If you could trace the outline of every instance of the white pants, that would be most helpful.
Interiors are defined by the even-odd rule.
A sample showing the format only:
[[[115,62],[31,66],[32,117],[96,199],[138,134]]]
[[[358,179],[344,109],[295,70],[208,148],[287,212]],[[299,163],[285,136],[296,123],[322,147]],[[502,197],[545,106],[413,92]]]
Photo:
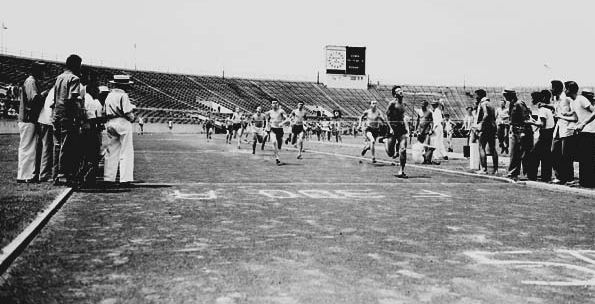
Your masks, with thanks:
[[[119,136],[108,132],[108,138],[107,153],[105,154],[104,177],[104,181],[115,181],[119,166],[120,172],[120,182],[129,182],[133,181],[134,158],[133,139],[133,124],[124,118],[115,118],[108,121],[105,128],[112,128]]]
[[[36,125],[33,123],[18,122],[18,125],[20,137],[20,141],[18,151],[18,165],[17,180],[27,180],[35,178],[36,153],[37,139]]]
[[[433,155],[434,158],[441,158],[448,155],[444,145],[443,131],[443,127],[441,125],[437,127],[432,135],[430,140],[432,144],[435,148]]]

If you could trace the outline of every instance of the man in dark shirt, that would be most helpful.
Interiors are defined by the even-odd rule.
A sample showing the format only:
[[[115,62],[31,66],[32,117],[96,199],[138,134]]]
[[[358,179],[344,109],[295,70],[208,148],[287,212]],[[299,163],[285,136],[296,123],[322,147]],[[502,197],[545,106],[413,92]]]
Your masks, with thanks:
[[[83,118],[83,111],[82,100],[80,94],[80,78],[76,75],[80,75],[82,59],[76,55],[70,55],[66,61],[66,68],[62,74],[57,77],[54,89],[54,115],[53,119],[54,133],[54,163],[53,178],[55,184],[70,183],[75,182],[77,166],[77,149],[76,144],[78,133],[78,128]]]
[[[388,155],[393,158],[399,156],[400,170],[397,177],[402,178],[406,178],[407,176],[404,172],[407,157],[406,156],[406,152],[408,132],[408,126],[405,120],[405,108],[403,102],[403,92],[400,86],[394,86],[392,89],[393,100],[389,103],[386,114],[389,125],[392,131],[389,135],[389,138],[385,140],[385,148]],[[400,148],[398,152],[395,151],[397,147]]]
[[[531,111],[524,101],[518,99],[515,90],[504,90],[503,95],[506,100],[510,103],[510,122],[511,126],[510,139],[510,162],[507,177],[517,180],[521,172],[521,165],[525,174],[529,166],[529,153],[533,148],[533,131],[530,124],[531,120]]]
[[[497,130],[495,112],[494,106],[492,106],[485,90],[480,89],[475,92],[478,103],[478,108],[477,133],[479,140],[479,150],[481,170],[477,173],[483,174],[487,174],[488,171],[487,166],[487,158],[486,147],[487,145],[492,155],[493,165],[493,169],[492,174],[496,174],[498,170],[498,156],[496,148],[496,136]]]

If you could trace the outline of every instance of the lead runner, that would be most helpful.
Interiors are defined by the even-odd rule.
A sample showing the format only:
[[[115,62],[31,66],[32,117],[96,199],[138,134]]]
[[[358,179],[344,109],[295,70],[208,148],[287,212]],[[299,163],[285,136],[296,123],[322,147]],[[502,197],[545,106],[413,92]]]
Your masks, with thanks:
[[[252,154],[255,154],[256,148],[257,143],[262,143],[264,146],[265,138],[265,132],[264,128],[266,123],[266,115],[262,113],[262,109],[259,105],[256,110],[256,113],[252,115],[250,122],[251,127],[253,135]]]
[[[394,86],[392,89],[392,94],[394,98],[388,105],[386,115],[391,131],[390,135],[385,140],[385,148],[389,157],[394,158],[399,157],[400,169],[397,177],[402,178],[407,178],[407,175],[404,173],[407,156],[406,157],[407,140],[409,132],[408,124],[405,118],[405,108],[403,102],[403,92],[400,86]],[[399,150],[396,151],[397,146]]]
[[[279,107],[278,100],[274,99],[271,102],[272,109],[267,112],[266,115],[267,128],[270,129],[271,135],[271,142],[274,147],[274,154],[277,166],[281,164],[281,161],[279,159],[279,151],[282,147],[283,133],[283,125],[289,124],[290,120],[289,120],[285,111]]]

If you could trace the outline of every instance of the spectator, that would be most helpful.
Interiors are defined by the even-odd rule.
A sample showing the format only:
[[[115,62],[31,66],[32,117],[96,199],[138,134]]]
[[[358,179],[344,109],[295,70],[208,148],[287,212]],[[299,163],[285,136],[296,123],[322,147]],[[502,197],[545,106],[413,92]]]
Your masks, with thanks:
[[[572,109],[570,105],[570,99],[564,94],[564,84],[558,80],[553,80],[551,83],[552,100],[555,111],[556,124],[553,132],[552,155],[552,162],[555,178],[551,183],[562,184],[574,181],[574,171],[572,159],[572,155],[575,145],[575,139],[574,132],[577,119],[576,113]]]
[[[99,163],[99,159],[101,144],[101,137],[100,120],[102,116],[103,109],[101,104],[98,99],[99,95],[99,89],[95,82],[89,82],[86,87],[84,99],[85,117],[85,123],[83,124],[81,142],[83,145],[83,153],[82,162],[83,166],[81,171],[82,175],[82,179],[85,184],[90,185],[95,183]]]
[[[444,124],[444,130],[446,134],[446,141],[447,151],[449,152],[453,152],[452,143],[452,139],[454,131],[454,127],[455,127],[454,123],[451,119],[449,114],[444,114],[444,119],[445,117]]]
[[[478,111],[477,118],[477,135],[479,142],[479,154],[481,170],[477,172],[481,174],[488,174],[487,163],[487,158],[486,147],[487,145],[492,156],[493,166],[492,174],[496,174],[498,171],[498,155],[495,144],[497,131],[495,110],[487,96],[486,90],[480,89],[475,92],[478,103],[477,107]]]
[[[40,81],[43,75],[44,64],[39,62],[34,62],[31,68],[31,75],[24,81],[23,86],[22,95],[20,99],[18,118],[18,125],[20,137],[18,152],[18,165],[17,182],[21,183],[26,182],[38,182],[38,172],[36,172],[37,146],[37,122],[40,112],[43,107],[45,98],[49,92],[42,91],[40,85]]]
[[[76,182],[76,173],[78,162],[77,140],[79,126],[82,121],[82,106],[80,96],[80,80],[78,76],[80,74],[82,59],[77,55],[72,54],[66,59],[66,67],[63,73],[57,77],[54,88],[55,100],[53,125],[54,127],[54,143],[53,178],[55,184],[72,184]]]
[[[117,172],[119,167],[120,175],[120,184],[126,185],[133,181],[134,165],[133,132],[134,134],[132,123],[135,119],[133,111],[135,107],[130,102],[128,95],[125,91],[133,83],[130,79],[130,75],[114,75],[113,81],[109,81],[116,87],[111,90],[105,101],[106,115],[108,119],[106,125],[109,141],[105,158],[104,181],[109,182],[115,182]]]
[[[530,118],[531,112],[525,102],[517,98],[516,91],[509,89],[504,89],[503,95],[507,102],[511,105],[509,109],[511,126],[510,145],[510,162],[508,170],[508,177],[514,180],[518,180],[521,173],[521,166],[525,175],[529,165],[529,153],[533,147],[533,132],[530,126],[531,116]]]
[[[140,117],[138,119],[138,123],[140,130],[140,135],[143,135],[144,133],[144,121],[143,117],[138,116]]]
[[[462,130],[465,131],[465,136],[470,136],[470,131],[473,125],[474,121],[474,107],[468,106],[470,107],[466,107],[466,113],[464,117]]]
[[[571,98],[571,107],[576,112],[578,119],[575,132],[578,133],[578,142],[580,142],[580,148],[577,155],[579,163],[579,184],[584,187],[595,188],[595,108],[588,99],[581,95],[578,95],[578,85],[574,81],[565,82],[566,86],[566,95]]]
[[[444,146],[444,140],[443,111],[441,110],[441,106],[442,100],[433,100],[431,104],[432,106],[433,130],[430,137],[430,140],[435,148],[434,155],[435,158],[441,158],[445,160],[448,160],[447,152]]]
[[[45,102],[43,108],[40,113],[38,121],[38,134],[39,134],[37,147],[38,151],[38,163],[39,181],[43,183],[52,179],[53,157],[53,152],[54,146],[53,137],[52,114],[54,103],[54,88],[51,88],[45,99]]]
[[[496,121],[498,128],[497,132],[497,136],[499,141],[499,146],[501,150],[501,154],[509,154],[509,129],[510,125],[509,120],[509,111],[506,100],[501,100],[500,106],[496,111]]]
[[[552,174],[552,160],[551,151],[554,127],[555,128],[554,115],[548,106],[551,98],[551,93],[547,90],[539,92],[534,92],[535,96],[532,103],[537,107],[536,112],[537,118],[533,124],[539,128],[539,134],[533,150],[530,156],[531,160],[529,165],[528,176],[528,180],[536,180],[539,166],[541,162],[541,180],[545,182],[550,182]]]

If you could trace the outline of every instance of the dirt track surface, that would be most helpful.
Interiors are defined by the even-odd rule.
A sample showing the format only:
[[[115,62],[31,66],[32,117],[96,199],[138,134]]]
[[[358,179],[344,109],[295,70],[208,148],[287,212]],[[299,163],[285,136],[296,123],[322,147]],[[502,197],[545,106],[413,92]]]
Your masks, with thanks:
[[[253,156],[247,144],[240,150],[219,140],[207,143],[199,136],[167,135],[149,135],[135,138],[136,160],[136,178],[145,182],[132,189],[91,189],[74,194],[4,276],[0,290],[1,302],[57,303],[465,303],[589,303],[595,298],[595,228],[594,203],[591,199],[476,178],[410,168],[408,180],[396,179],[397,167],[384,164],[375,165],[346,157],[307,153],[303,160],[297,160],[293,151],[282,151],[283,166],[275,166],[270,148]]]

